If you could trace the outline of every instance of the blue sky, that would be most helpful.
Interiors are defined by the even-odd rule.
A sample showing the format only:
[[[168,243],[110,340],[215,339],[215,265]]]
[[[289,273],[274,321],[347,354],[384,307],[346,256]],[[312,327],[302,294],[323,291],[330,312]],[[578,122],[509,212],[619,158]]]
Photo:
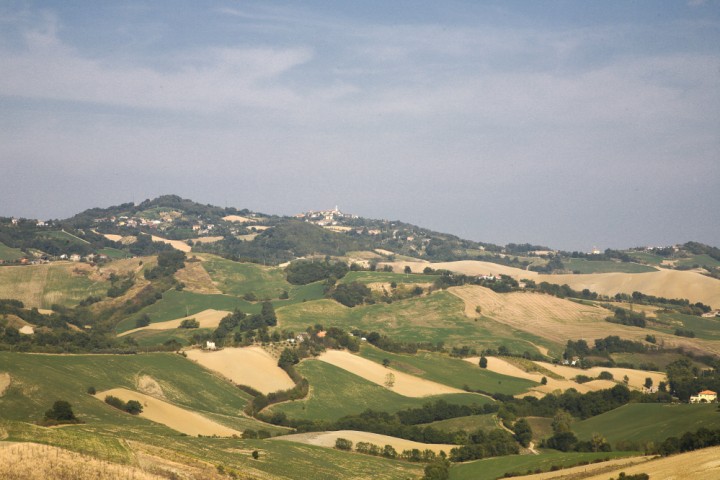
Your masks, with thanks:
[[[720,1],[665,2],[475,2],[323,2],[160,1],[130,2],[2,2],[0,17],[0,215],[60,219],[94,206],[106,206],[173,193],[201,202],[281,214],[332,207],[368,217],[398,219],[469,238],[493,243],[530,242],[571,250],[665,244],[695,240],[720,246]]]

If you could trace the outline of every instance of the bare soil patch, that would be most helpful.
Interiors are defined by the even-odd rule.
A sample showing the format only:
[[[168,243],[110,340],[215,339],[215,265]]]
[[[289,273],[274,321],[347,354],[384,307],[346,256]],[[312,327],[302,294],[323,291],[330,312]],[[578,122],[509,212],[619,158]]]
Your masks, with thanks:
[[[201,365],[222,375],[236,384],[249,386],[265,394],[280,390],[286,390],[294,387],[294,383],[283,369],[278,367],[276,359],[266,351],[259,347],[246,347],[244,348],[226,348],[213,352],[196,349],[186,351],[188,358],[195,361]]]
[[[98,459],[60,448],[32,443],[9,443],[0,442],[0,470],[2,478],[21,480],[28,480],[41,478],[52,479],[101,480],[118,480],[131,478],[137,480],[164,480],[167,476],[158,476],[133,466],[117,464]]]
[[[185,289],[196,293],[207,294],[222,294],[222,292],[214,283],[202,264],[202,262],[186,262],[185,267],[179,270],[175,274],[175,278],[185,284]]]
[[[138,389],[142,393],[158,398],[166,400],[166,398],[163,390],[159,383],[155,379],[148,375],[142,375],[138,377],[136,384]]]
[[[11,378],[9,374],[10,373],[2,372],[4,373],[0,373],[0,397],[2,397],[9,386],[11,382]]]
[[[137,328],[120,333],[117,336],[120,337],[141,331],[148,330],[167,330],[179,328],[183,320],[190,319],[195,319],[199,324],[199,328],[216,328],[224,317],[232,312],[221,310],[208,309],[193,315],[163,322],[156,322],[144,327]]]
[[[422,397],[441,394],[456,393],[467,393],[462,390],[451,387],[417,377],[385,367],[376,363],[345,351],[333,350],[328,350],[321,355],[317,359],[348,371],[352,373],[401,395],[409,397]],[[392,374],[394,378],[393,386],[390,387],[386,385],[388,374]]]
[[[427,450],[431,450],[438,454],[441,450],[448,454],[452,448],[457,448],[457,445],[445,444],[428,444],[367,432],[347,430],[340,431],[304,433],[275,437],[274,440],[290,441],[294,442],[333,448],[337,439],[342,438],[349,440],[353,442],[353,449],[358,442],[367,442],[378,446],[381,448],[386,445],[390,445],[399,453],[405,450],[419,449],[420,451]]]
[[[241,432],[224,426],[190,410],[185,409],[145,394],[122,388],[117,388],[97,393],[95,397],[103,401],[108,394],[117,397],[124,401],[135,400],[140,402],[143,406],[143,411],[140,416],[154,422],[163,424],[182,433],[194,436],[198,435],[211,436],[215,435],[227,437],[234,435],[241,435]]]

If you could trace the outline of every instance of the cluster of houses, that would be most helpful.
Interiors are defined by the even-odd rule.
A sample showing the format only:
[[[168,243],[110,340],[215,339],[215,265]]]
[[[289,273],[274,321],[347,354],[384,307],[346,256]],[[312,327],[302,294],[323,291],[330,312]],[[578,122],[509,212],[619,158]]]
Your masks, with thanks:
[[[347,214],[340,211],[337,206],[333,210],[311,211],[295,215],[295,218],[302,219],[320,226],[338,226],[343,219],[357,219],[358,215]]]

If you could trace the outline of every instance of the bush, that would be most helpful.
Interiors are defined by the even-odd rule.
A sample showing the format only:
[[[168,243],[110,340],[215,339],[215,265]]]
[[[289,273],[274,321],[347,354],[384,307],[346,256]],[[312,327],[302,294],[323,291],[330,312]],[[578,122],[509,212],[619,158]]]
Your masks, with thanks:
[[[78,421],[69,402],[62,400],[58,400],[54,402],[52,409],[45,412],[45,420],[60,423],[74,423]]]
[[[189,318],[191,319],[186,319],[181,322],[180,327],[181,328],[188,329],[199,328],[200,326],[199,322],[195,319],[193,318]]]
[[[335,444],[335,448],[341,450],[348,451],[352,450],[353,443],[350,440],[342,438],[337,438]]]

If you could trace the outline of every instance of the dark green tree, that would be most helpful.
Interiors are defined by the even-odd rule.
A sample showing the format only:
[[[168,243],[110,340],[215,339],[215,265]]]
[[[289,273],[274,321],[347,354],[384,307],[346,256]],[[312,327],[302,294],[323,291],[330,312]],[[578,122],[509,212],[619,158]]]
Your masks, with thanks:
[[[69,402],[62,400],[56,400],[51,409],[45,412],[45,419],[58,422],[59,423],[68,423],[78,421]]]

